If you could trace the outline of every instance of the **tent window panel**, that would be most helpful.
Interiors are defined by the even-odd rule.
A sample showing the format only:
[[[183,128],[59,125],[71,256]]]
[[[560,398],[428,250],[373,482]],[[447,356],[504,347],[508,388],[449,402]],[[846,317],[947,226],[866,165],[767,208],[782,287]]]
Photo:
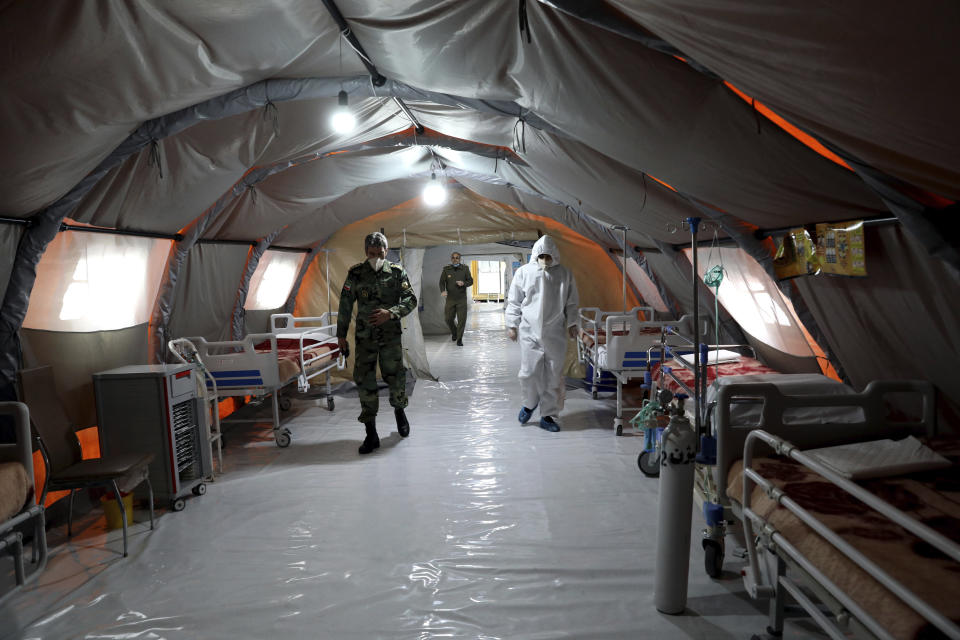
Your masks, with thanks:
[[[245,310],[268,310],[280,308],[286,301],[292,289],[306,254],[266,250],[262,256],[252,277],[244,306]]]
[[[626,261],[627,268],[626,269],[628,279],[634,286],[642,299],[642,304],[650,306],[658,313],[668,314],[669,310],[666,304],[660,295],[656,285],[637,263],[635,259],[632,258]],[[624,262],[622,255],[615,255],[616,261],[622,270]]]
[[[698,258],[702,273],[722,261],[724,268],[724,275],[719,290],[719,302],[746,332],[778,350],[801,357],[809,357],[813,355],[792,305],[779,289],[776,284],[757,262],[739,248],[714,248],[712,257],[710,248],[700,248]],[[691,249],[685,249],[684,253],[691,262]]]
[[[504,264],[499,261],[490,261],[482,260],[477,262],[478,266],[478,293],[482,295],[491,296],[502,297],[503,293],[503,280]]]
[[[37,267],[37,275],[23,327],[31,329],[71,332],[82,332],[114,330],[141,324],[149,321],[171,244],[170,240],[70,231],[60,233],[48,246]]]

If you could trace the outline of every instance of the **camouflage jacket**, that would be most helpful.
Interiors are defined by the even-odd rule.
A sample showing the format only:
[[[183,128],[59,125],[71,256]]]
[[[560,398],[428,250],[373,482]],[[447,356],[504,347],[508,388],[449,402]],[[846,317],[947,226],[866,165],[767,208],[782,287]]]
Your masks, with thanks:
[[[375,272],[368,262],[364,261],[350,268],[340,295],[339,311],[337,319],[337,338],[346,338],[355,302],[357,307],[356,338],[378,337],[399,339],[401,332],[400,318],[408,314],[416,308],[417,302],[405,270],[399,264],[385,261],[380,270]],[[379,307],[390,311],[393,317],[381,326],[373,327],[367,320],[370,313]]]

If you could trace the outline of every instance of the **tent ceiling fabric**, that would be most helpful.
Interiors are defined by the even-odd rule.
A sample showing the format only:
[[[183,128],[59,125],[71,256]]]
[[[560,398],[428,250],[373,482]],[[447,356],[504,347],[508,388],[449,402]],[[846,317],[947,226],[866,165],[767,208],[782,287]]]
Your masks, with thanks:
[[[960,196],[960,132],[952,125],[955,100],[943,99],[960,64],[953,33],[960,20],[960,7],[947,3],[928,3],[909,13],[894,2],[812,6],[796,0],[727,3],[722,11],[704,0],[526,3],[531,42],[518,30],[516,1],[462,0],[437,3],[339,0],[335,3],[386,82],[376,87],[322,3],[311,0],[181,3],[112,1],[101,3],[4,3],[0,9],[0,203],[0,216],[35,219],[18,249],[0,319],[0,373],[9,374],[11,332],[18,328],[33,279],[32,269],[63,216],[110,228],[168,233],[194,228],[204,239],[257,240],[276,234],[276,243],[314,249],[346,223],[410,200],[431,170],[461,181],[475,193],[561,221],[609,248],[620,244],[610,225],[627,225],[631,246],[650,247],[687,241],[671,230],[686,216],[711,216],[753,256],[767,250],[752,240],[752,230],[887,215],[890,197],[878,197],[885,175],[949,198]],[[881,182],[869,180],[822,157],[760,114],[723,81],[762,101],[789,120],[870,166]],[[341,89],[347,91],[359,126],[349,135],[334,134],[327,123]],[[429,133],[419,138],[392,97],[401,97]],[[929,252],[949,233],[935,229],[921,241]],[[483,206],[471,199],[460,212],[483,216]]]
[[[954,80],[960,76],[960,58],[957,54],[957,28],[960,23],[960,4],[947,2],[898,3],[851,0],[818,11],[802,0],[780,1],[774,4],[755,1],[725,2],[722,8],[703,0],[647,0],[640,2],[612,0],[611,4],[735,86],[767,104],[796,125],[803,126],[880,169],[913,184],[950,198],[960,198],[960,128],[945,125],[955,121],[956,107]]]

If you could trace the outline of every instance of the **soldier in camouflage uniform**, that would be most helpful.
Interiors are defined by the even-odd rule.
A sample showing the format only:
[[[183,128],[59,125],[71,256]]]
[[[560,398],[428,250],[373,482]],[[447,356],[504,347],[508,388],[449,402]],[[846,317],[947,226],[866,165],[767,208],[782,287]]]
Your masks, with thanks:
[[[444,266],[440,278],[439,285],[442,296],[446,297],[445,310],[445,321],[451,332],[451,338],[459,346],[463,346],[462,339],[466,323],[468,303],[467,298],[467,287],[473,286],[473,280],[469,268],[460,263],[461,257],[460,252],[452,252],[451,257],[451,264]]]
[[[389,403],[394,407],[399,435],[406,438],[409,434],[409,425],[404,410],[408,403],[405,388],[405,371],[401,343],[401,318],[416,309],[417,301],[403,266],[385,260],[388,244],[385,236],[379,232],[367,235],[364,243],[367,260],[350,268],[341,292],[337,326],[337,335],[341,352],[346,355],[350,352],[346,340],[355,301],[357,305],[357,320],[355,334],[355,362],[353,378],[358,388],[361,405],[359,420],[366,426],[366,437],[359,450],[359,454],[367,454],[379,447],[379,439],[374,421],[379,407],[376,372],[378,359],[383,377],[389,388]]]

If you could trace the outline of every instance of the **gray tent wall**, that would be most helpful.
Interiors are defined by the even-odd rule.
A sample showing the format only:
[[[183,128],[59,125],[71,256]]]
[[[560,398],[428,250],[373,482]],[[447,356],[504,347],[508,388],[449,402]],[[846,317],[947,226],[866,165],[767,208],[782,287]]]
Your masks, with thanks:
[[[18,244],[23,231],[23,226],[19,224],[13,223],[14,224],[0,222],[0,300],[6,290],[15,257]]]
[[[77,332],[64,332],[21,329],[20,335],[23,348],[23,367],[28,368],[51,364],[55,371],[56,394],[74,425],[82,429],[97,423],[92,375],[98,372],[132,364],[142,364],[149,361],[147,349],[148,324],[141,324],[113,331]]]
[[[181,272],[172,307],[169,326],[169,336],[174,337],[201,336],[209,340],[231,340],[230,320],[237,292],[237,284],[247,259],[249,247],[234,245],[218,245],[200,244],[192,248]]]
[[[917,240],[896,225],[867,229],[866,244],[868,277],[854,278],[818,276],[796,279],[798,286],[851,382],[857,389],[874,379],[929,379],[940,393],[941,424],[960,424],[960,378],[956,373],[956,365],[960,360],[960,304],[960,277],[945,263],[929,256]]]

